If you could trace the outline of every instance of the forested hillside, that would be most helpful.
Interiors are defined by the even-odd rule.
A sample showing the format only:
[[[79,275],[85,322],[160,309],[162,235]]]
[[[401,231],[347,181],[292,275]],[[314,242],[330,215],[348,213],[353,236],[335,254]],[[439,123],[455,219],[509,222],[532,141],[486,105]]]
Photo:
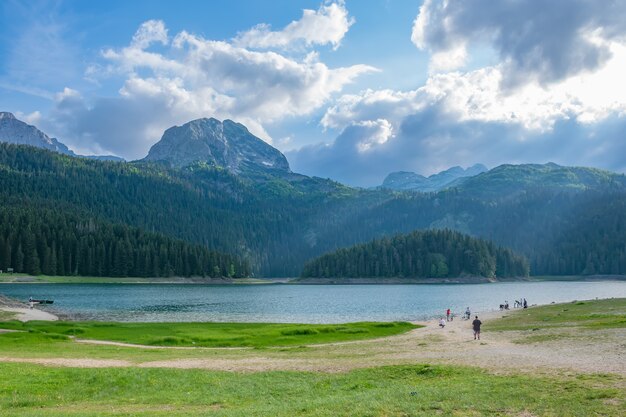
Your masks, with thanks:
[[[354,189],[331,181],[289,173],[246,172],[236,176],[224,170],[198,163],[182,169],[173,169],[156,163],[113,163],[74,158],[24,146],[0,144],[0,197],[4,206],[22,210],[49,210],[57,214],[72,213],[82,221],[92,219],[97,222],[130,226],[203,246],[209,250],[231,254],[249,262],[252,274],[259,276],[299,276],[306,261],[325,253],[382,237],[424,229],[450,229],[486,239],[512,249],[528,258],[532,274],[626,274],[626,236],[624,229],[626,190],[624,176],[594,169],[561,167],[554,165],[502,166],[440,193],[420,193]]]
[[[489,242],[448,230],[434,230],[430,231],[419,231],[408,234],[374,240],[370,242],[338,250],[315,259],[305,265],[301,276],[306,278],[311,277],[340,277],[352,278],[365,277],[448,278],[466,276],[494,278],[499,277],[524,277],[529,275],[529,268],[527,260],[507,249],[496,246]]]
[[[67,211],[21,206],[21,207],[0,207],[0,271],[12,267],[14,271],[32,274],[131,277],[189,276],[212,277],[246,277],[250,272],[248,264],[239,260],[234,256],[212,252],[200,245],[192,245],[185,242],[124,225],[114,225],[79,217]]]

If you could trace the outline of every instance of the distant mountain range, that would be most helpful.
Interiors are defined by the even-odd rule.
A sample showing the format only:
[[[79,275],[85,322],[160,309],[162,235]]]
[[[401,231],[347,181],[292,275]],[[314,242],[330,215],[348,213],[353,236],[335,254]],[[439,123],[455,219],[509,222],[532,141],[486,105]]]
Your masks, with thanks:
[[[6,112],[0,112],[0,142],[32,146],[75,157],[81,157],[98,160],[117,161],[124,161],[124,159],[113,155],[77,155],[64,144],[55,138],[51,138],[36,127],[28,124],[16,118],[12,113]]]
[[[400,171],[390,173],[384,180],[380,188],[403,191],[435,192],[456,185],[460,183],[460,179],[474,176],[487,171],[487,167],[481,164],[476,164],[466,169],[456,166],[427,177],[412,172]]]
[[[21,232],[29,227],[27,220],[19,224],[0,218],[0,264],[13,265],[28,251],[32,266],[49,258],[47,249],[71,248],[71,254],[64,250],[65,274],[83,270],[77,259],[96,261],[97,253],[112,253],[109,248],[89,250],[89,232],[98,224],[119,225],[201,245],[213,251],[234,255],[260,276],[298,276],[307,260],[328,252],[386,236],[426,229],[451,229],[505,246],[528,258],[532,275],[626,274],[626,176],[592,168],[539,164],[504,165],[470,176],[485,167],[457,168],[425,179],[443,188],[427,193],[380,188],[368,190],[353,188],[328,180],[292,173],[282,153],[250,134],[244,126],[230,120],[201,119],[168,129],[144,160],[113,164],[73,157],[56,142],[37,130],[3,113],[2,123],[13,128],[12,142],[39,144],[38,148],[0,143],[0,198],[5,209],[20,214],[22,219],[37,218],[37,213],[46,211],[59,224],[76,224],[85,240],[65,244],[50,242],[47,248],[37,244],[38,239]],[[145,266],[158,248],[149,247],[141,259],[121,259],[116,271],[135,270],[139,262]],[[159,271],[192,270],[192,265],[171,265],[177,261],[160,260]]]

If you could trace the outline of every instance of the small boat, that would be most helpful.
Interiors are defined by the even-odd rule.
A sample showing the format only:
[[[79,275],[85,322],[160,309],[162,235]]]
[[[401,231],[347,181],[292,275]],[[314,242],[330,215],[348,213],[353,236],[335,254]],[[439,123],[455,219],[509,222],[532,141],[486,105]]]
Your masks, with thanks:
[[[53,304],[54,302],[54,300],[42,299],[29,299],[29,302],[40,304]]]

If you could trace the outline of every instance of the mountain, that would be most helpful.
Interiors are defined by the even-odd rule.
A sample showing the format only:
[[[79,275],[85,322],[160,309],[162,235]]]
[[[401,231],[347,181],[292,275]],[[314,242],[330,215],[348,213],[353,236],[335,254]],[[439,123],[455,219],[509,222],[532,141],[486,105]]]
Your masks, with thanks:
[[[122,158],[111,155],[91,155],[85,156],[76,154],[72,151],[64,144],[55,138],[51,138],[36,127],[28,124],[16,118],[12,113],[6,112],[0,112],[0,142],[4,142],[21,145],[27,145],[45,149],[67,155],[77,157],[81,157],[105,161],[115,161],[117,162],[126,161]]]
[[[257,137],[251,134],[244,125],[228,120],[222,122],[213,118],[202,118],[187,123],[181,126],[174,126],[165,131],[160,141],[152,146],[144,161],[165,161],[173,167],[181,168],[199,162],[215,167],[220,167],[234,173],[240,173],[247,170],[262,171],[290,172],[289,164],[282,153]]]
[[[581,167],[571,167],[561,166],[554,163],[541,164],[502,165],[473,177],[465,178],[460,182],[450,185],[460,191],[476,196],[487,197],[509,196],[513,194],[525,192],[530,189],[575,190],[579,191],[602,188],[626,187],[626,176],[608,171],[593,168]]]
[[[88,159],[98,160],[100,161],[121,162],[125,162],[125,159],[117,156],[111,155],[89,155],[85,156],[81,156]]]
[[[561,167],[554,165],[505,165],[467,179],[461,184],[433,193],[401,192],[383,189],[367,190],[351,188],[329,180],[295,174],[284,170],[267,170],[251,164],[243,165],[244,175],[205,163],[193,163],[183,168],[147,161],[108,163],[63,155],[32,147],[0,143],[0,199],[3,207],[39,213],[48,209],[60,217],[68,213],[103,224],[124,225],[201,245],[212,251],[233,255],[249,264],[255,275],[271,277],[300,275],[306,262],[325,253],[387,236],[427,229],[451,229],[507,247],[528,258],[532,274],[576,275],[581,274],[626,274],[626,181],[624,175],[589,168]],[[19,236],[28,225],[10,225],[13,236]],[[45,248],[39,246],[40,256],[45,256]],[[70,243],[74,251],[82,246]]]
[[[474,176],[488,170],[483,164],[476,164],[466,169],[459,166],[452,167],[447,170],[441,172],[427,177],[411,172],[402,171],[390,173],[383,182],[381,188],[406,191],[435,192],[443,189],[449,186],[459,179]]]
[[[6,112],[0,112],[0,141],[9,143],[34,146],[63,154],[72,156],[76,156],[68,147],[54,138],[51,138],[34,126],[25,123],[16,118],[12,113]]]

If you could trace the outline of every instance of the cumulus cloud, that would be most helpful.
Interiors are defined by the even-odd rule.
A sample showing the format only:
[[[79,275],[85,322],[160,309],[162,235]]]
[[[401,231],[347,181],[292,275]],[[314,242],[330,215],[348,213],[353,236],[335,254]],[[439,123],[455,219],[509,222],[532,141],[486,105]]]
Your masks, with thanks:
[[[350,17],[343,1],[339,1],[322,5],[317,11],[308,9],[303,10],[303,17],[299,20],[293,21],[280,31],[272,31],[270,26],[266,24],[260,24],[247,31],[239,33],[234,40],[234,44],[241,47],[266,49],[271,48],[288,48],[301,46],[322,45],[331,44],[336,50],[355,19]]]
[[[390,172],[404,170],[429,175],[456,165],[467,167],[476,163],[483,163],[491,167],[506,163],[545,163],[550,161],[565,165],[595,166],[622,172],[626,170],[626,162],[623,157],[626,152],[626,142],[622,139],[626,126],[626,118],[613,116],[595,124],[584,124],[573,119],[558,120],[552,130],[530,132],[520,125],[512,125],[507,123],[470,120],[461,121],[451,115],[436,104],[403,119],[396,133],[384,141],[369,140],[372,131],[364,128],[365,124],[347,126],[332,144],[308,146],[286,154],[294,171],[331,178],[347,184],[365,187],[379,185]],[[370,143],[366,153],[359,149],[362,143]]]
[[[511,86],[523,84],[529,80],[536,80],[542,83],[555,82],[586,71],[592,71],[600,67],[610,58],[611,54],[606,42],[593,41],[599,38],[605,41],[623,40],[626,33],[626,27],[623,23],[626,17],[626,8],[623,2],[617,1],[598,2],[594,0],[557,0],[542,2],[507,0],[496,1],[488,0],[425,0],[413,25],[412,40],[418,48],[428,50],[433,53],[432,71],[449,70],[462,67],[466,60],[466,48],[470,43],[488,45],[497,53],[503,63],[504,82]]]
[[[367,90],[359,94],[345,95],[339,98],[336,103],[328,108],[321,122],[324,127],[343,128],[353,121],[360,121],[383,117],[397,124],[406,117],[428,106],[438,105],[442,110],[462,121],[498,122],[519,125],[529,130],[542,131],[550,130],[558,120],[572,118],[584,123],[594,123],[614,115],[623,115],[626,111],[626,85],[621,81],[626,63],[626,43],[611,42],[606,45],[612,56],[601,69],[572,76],[547,86],[534,82],[519,87],[515,92],[503,91],[501,85],[506,73],[501,64],[464,73],[454,72],[431,75],[423,87],[408,92],[388,90]]]
[[[78,149],[92,142],[95,146],[128,158],[144,157],[150,145],[159,139],[164,129],[200,117],[231,118],[243,123],[256,135],[271,142],[264,126],[291,116],[308,115],[328,102],[332,96],[360,75],[377,70],[366,65],[332,68],[320,61],[314,50],[299,59],[271,51],[254,51],[223,41],[208,40],[185,31],[170,37],[164,23],[152,20],[142,23],[127,47],[103,50],[102,55],[106,62],[97,69],[92,66],[89,70],[89,77],[122,76],[126,79],[117,97],[86,100],[61,94],[56,99],[56,108],[51,114],[50,127],[59,136]],[[324,7],[333,9],[344,5],[332,4]],[[71,104],[73,112],[65,111]]]

